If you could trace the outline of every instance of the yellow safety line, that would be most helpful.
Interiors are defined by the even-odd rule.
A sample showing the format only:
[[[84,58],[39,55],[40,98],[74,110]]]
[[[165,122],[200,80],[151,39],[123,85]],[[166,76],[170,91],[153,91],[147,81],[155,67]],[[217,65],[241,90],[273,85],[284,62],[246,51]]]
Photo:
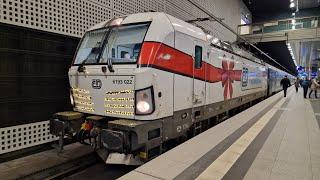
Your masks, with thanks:
[[[222,179],[223,177],[229,170],[236,161],[246,149],[255,138],[262,130],[265,126],[271,119],[277,111],[283,104],[285,102],[286,98],[282,98],[275,106],[264,115],[246,132],[236,141],[222,154],[204,171],[196,178],[199,180],[203,180]]]

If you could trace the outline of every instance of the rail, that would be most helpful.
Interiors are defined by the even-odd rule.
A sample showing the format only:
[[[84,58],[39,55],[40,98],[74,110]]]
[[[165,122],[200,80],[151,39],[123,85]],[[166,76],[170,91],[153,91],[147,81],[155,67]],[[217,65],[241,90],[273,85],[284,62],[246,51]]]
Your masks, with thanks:
[[[312,16],[310,17],[294,18],[277,20],[258,23],[248,24],[239,25],[238,28],[238,34],[243,35],[261,34],[266,33],[272,33],[277,32],[290,31],[298,29],[309,29],[316,28],[320,27],[320,16]]]

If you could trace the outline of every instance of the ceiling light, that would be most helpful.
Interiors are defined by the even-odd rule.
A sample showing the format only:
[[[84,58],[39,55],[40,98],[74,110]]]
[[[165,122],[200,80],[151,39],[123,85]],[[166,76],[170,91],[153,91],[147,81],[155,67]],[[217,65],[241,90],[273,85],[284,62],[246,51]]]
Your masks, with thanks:
[[[295,24],[296,22],[295,18],[294,20],[293,18],[291,21],[292,24]]]
[[[295,3],[293,2],[291,2],[289,7],[291,8],[295,7]]]
[[[290,0],[290,2],[293,2],[295,0]]]
[[[295,16],[295,13],[292,13],[292,16]]]

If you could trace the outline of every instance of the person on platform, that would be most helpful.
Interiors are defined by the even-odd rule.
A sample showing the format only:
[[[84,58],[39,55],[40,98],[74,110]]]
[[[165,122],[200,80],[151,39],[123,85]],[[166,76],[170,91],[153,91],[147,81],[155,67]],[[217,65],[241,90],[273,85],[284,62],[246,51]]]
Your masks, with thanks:
[[[286,97],[288,87],[291,85],[290,82],[290,81],[287,76],[286,74],[284,77],[280,82],[281,86],[282,85],[284,93],[284,97]]]
[[[295,88],[297,93],[298,93],[298,89],[300,86],[300,79],[298,77],[295,82]]]
[[[314,90],[315,96],[316,99],[317,97],[317,90],[320,86],[318,83],[316,78],[313,78],[311,81],[311,88],[310,86],[311,91],[309,93],[309,98],[311,98],[311,95]]]
[[[307,78],[305,77],[301,83],[302,89],[303,87],[303,92],[304,98],[307,98],[307,94],[309,86],[309,82]]]

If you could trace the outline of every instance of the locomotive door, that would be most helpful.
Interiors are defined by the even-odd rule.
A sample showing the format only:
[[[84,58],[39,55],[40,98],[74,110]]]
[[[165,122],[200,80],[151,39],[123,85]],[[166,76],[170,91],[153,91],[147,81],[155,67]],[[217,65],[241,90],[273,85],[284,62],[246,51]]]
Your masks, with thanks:
[[[201,111],[202,108],[198,108],[205,105],[205,93],[206,95],[205,88],[205,69],[202,61],[206,59],[206,55],[204,55],[204,52],[206,52],[205,48],[204,43],[198,42],[199,41],[194,41],[194,46],[193,67],[193,85],[192,110],[193,118],[191,119],[195,120],[198,116],[199,117],[203,114]]]

